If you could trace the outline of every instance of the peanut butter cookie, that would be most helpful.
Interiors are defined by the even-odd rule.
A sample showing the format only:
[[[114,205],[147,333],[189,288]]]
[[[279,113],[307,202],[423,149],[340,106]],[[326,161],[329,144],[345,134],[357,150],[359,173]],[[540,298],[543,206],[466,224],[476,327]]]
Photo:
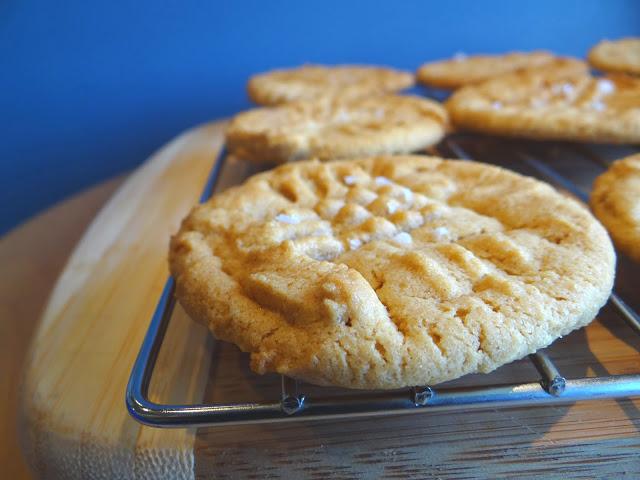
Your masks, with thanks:
[[[217,338],[232,342],[251,355],[251,368],[259,373],[277,372],[317,384],[363,389],[386,389],[443,382],[471,372],[487,372],[550,344],[553,340],[589,323],[609,297],[614,275],[615,254],[606,231],[583,206],[539,181],[487,164],[419,156],[386,156],[350,161],[292,163],[258,175],[194,208],[170,243],[170,265],[181,304],[194,319],[208,326]]]
[[[343,65],[337,66],[306,65],[297,68],[277,70],[253,76],[249,82],[247,88],[250,98],[255,102],[262,105],[275,105],[298,100],[308,100],[337,95],[348,98],[355,98],[377,94],[396,92],[413,86],[414,78],[411,73],[383,67]]]

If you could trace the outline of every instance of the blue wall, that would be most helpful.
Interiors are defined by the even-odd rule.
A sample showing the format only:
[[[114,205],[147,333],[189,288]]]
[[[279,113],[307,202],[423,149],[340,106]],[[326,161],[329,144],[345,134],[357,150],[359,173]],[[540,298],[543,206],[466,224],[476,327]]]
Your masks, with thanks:
[[[0,234],[47,206],[79,190],[139,164],[158,147],[184,129],[206,120],[231,114],[249,105],[244,92],[245,79],[253,72],[305,62],[355,62],[388,64],[413,70],[424,60],[447,56],[456,51],[497,52],[507,49],[549,48],[564,54],[582,55],[596,40],[640,33],[640,1],[505,1],[391,2],[303,1],[279,2],[257,1],[216,2],[139,0],[134,2],[73,0],[48,1],[5,0],[0,3],[0,158],[2,164]]]

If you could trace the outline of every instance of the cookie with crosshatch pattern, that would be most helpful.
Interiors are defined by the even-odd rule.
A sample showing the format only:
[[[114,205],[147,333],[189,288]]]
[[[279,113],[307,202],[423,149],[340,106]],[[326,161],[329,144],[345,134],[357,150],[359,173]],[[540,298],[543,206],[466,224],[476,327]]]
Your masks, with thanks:
[[[606,143],[640,143],[640,80],[625,76],[595,77],[585,73],[570,73],[554,71],[528,71],[502,76],[477,85],[465,87],[455,92],[446,103],[454,125],[460,128],[493,134],[539,139],[551,139]]]
[[[620,73],[626,73],[636,75],[640,75],[640,38],[627,38],[614,41],[603,40],[592,48],[588,55],[589,63],[596,68],[605,72]]]
[[[341,96],[345,98],[355,98],[379,94],[396,92],[414,86],[414,77],[411,73],[390,68],[360,65],[340,65],[334,66],[312,65],[306,65],[296,68],[276,70],[252,76],[247,85],[248,94],[253,101],[262,105],[275,105],[300,100],[310,100],[328,96]]]
[[[545,51],[537,51],[527,53],[521,52],[493,55],[467,55],[460,53],[456,54],[452,59],[426,63],[419,68],[417,72],[418,82],[424,85],[437,88],[454,89],[467,85],[476,84],[501,75],[533,69],[556,70],[575,72],[586,72],[588,68],[585,62],[571,58],[562,58]]]
[[[605,226],[618,246],[626,253],[637,261],[640,261],[640,153],[614,162],[608,170],[596,179],[591,195],[590,204],[596,216]]]
[[[435,144],[444,136],[448,123],[448,115],[443,106],[435,101],[413,96],[385,95],[372,97],[349,99],[341,97],[327,97],[316,100],[293,102],[275,107],[263,107],[241,113],[232,119],[226,131],[226,144],[229,151],[239,157],[256,162],[281,163],[314,157],[325,160],[390,153],[405,153],[417,151]]]
[[[320,162],[314,160],[285,165],[255,176],[194,208],[170,243],[170,269],[176,281],[178,299],[193,319],[208,326],[217,338],[234,343],[251,355],[251,368],[259,373],[276,372],[317,384],[364,389],[386,389],[443,382],[471,372],[487,372],[548,345],[555,339],[590,322],[606,301],[613,283],[615,256],[607,233],[584,207],[540,181],[482,163],[417,156],[384,156],[350,161]]]

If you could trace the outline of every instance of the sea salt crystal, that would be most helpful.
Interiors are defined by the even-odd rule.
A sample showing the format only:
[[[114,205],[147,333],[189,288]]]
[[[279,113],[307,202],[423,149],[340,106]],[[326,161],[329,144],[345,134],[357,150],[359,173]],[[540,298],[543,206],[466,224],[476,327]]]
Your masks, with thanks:
[[[453,59],[456,61],[462,61],[467,59],[468,57],[468,55],[463,52],[458,52],[454,54]]]
[[[335,117],[336,121],[341,123],[345,122],[349,122],[351,119],[351,117],[347,111],[343,110],[339,110]]]
[[[357,181],[357,177],[352,175],[348,175],[343,178],[345,184],[348,185],[354,185]]]
[[[393,199],[392,199],[387,202],[387,210],[389,214],[392,214],[396,212],[400,206],[399,202]]]
[[[292,224],[296,224],[300,223],[300,219],[298,217],[290,215],[284,214],[278,214],[275,218],[275,220],[283,223]]]
[[[442,238],[448,235],[449,233],[449,229],[448,231],[447,227],[441,226],[434,229],[434,233],[438,238]]]
[[[556,84],[552,86],[551,91],[554,95],[563,94],[568,97],[572,95],[574,91],[574,87],[572,84],[568,83],[565,83],[561,84]]]
[[[388,185],[392,184],[391,180],[383,176],[376,176],[374,180],[377,185],[382,185],[380,186]]]
[[[359,248],[362,244],[362,240],[356,238],[352,238],[348,240],[349,246],[351,250],[355,250]]]
[[[591,103],[590,107],[594,110],[598,111],[602,111],[606,109],[606,105],[602,102],[600,101],[596,101]]]
[[[611,80],[605,79],[600,79],[597,81],[597,85],[598,91],[602,94],[608,94],[612,93],[615,89],[615,85]]]
[[[491,106],[494,110],[498,110],[502,108],[502,103],[498,101],[494,101],[491,105]]]
[[[530,103],[533,108],[541,108],[545,106],[546,104],[545,100],[533,98]]]
[[[433,212],[428,213],[424,216],[424,220],[428,222],[429,221],[437,220],[438,219],[442,217],[442,213],[440,212],[435,211]]]
[[[405,202],[411,202],[413,198],[413,193],[409,188],[405,187],[401,187],[401,192]]]
[[[396,241],[396,242],[404,244],[408,244],[412,243],[412,238],[410,234],[406,232],[401,232],[397,234],[392,238]]]

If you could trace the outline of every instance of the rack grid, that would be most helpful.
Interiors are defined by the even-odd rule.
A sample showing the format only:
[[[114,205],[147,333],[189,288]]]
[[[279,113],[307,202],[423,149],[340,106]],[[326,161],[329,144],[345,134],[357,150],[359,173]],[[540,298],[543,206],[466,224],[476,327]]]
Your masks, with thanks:
[[[538,406],[586,400],[640,396],[640,352],[638,373],[632,374],[574,378],[565,378],[544,349],[528,356],[540,376],[537,382],[444,388],[421,386],[400,390],[331,395],[309,395],[304,393],[304,385],[291,378],[281,376],[281,396],[270,401],[205,404],[159,404],[149,400],[148,391],[155,364],[176,303],[173,278],[169,278],[161,295],[129,379],[126,392],[126,405],[133,418],[144,424],[156,427],[189,427],[330,418],[400,414],[417,414],[428,411],[463,410],[531,405]],[[452,158],[474,159],[497,164],[546,181],[583,201],[587,202],[585,171],[608,167],[607,150],[603,153],[593,146],[553,142],[528,142],[466,134],[447,137],[432,153]],[[608,303],[634,332],[640,336],[640,317],[614,290]],[[200,201],[206,201],[214,191],[228,155],[223,148],[214,163]],[[581,159],[586,168],[562,168],[564,155]]]

